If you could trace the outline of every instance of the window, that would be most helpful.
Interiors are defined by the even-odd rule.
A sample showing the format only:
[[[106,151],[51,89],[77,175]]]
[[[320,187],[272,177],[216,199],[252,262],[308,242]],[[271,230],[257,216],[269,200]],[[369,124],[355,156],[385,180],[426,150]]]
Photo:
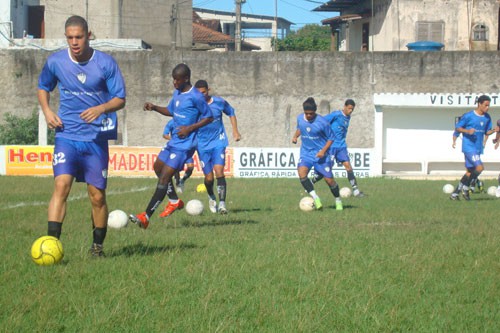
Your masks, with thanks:
[[[477,24],[475,25],[474,25],[472,33],[473,35],[473,41],[488,41],[488,29],[486,25],[482,24]]]
[[[432,41],[442,43],[444,42],[444,28],[445,24],[441,21],[433,21],[435,22],[427,21],[418,21],[416,24],[416,41]]]

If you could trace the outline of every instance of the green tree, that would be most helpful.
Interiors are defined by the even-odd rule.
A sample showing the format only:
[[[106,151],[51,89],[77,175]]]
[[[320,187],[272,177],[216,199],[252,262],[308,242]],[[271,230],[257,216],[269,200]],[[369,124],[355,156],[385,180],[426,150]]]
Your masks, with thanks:
[[[38,111],[33,111],[31,115],[25,118],[17,116],[11,113],[5,113],[4,118],[5,122],[0,125],[0,144],[5,145],[38,145]],[[48,144],[54,144],[54,132],[50,130],[48,137]]]
[[[296,31],[292,31],[285,39],[273,39],[273,46],[277,46],[277,51],[329,51],[331,43],[331,33],[329,27],[322,26],[315,24],[309,24]]]

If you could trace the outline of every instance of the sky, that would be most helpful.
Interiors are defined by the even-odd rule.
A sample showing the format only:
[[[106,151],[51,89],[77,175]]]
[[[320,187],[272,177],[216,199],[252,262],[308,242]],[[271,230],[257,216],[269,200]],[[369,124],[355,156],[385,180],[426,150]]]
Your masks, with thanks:
[[[260,15],[275,16],[276,13],[275,2],[277,3],[277,12],[278,16],[294,23],[291,30],[296,30],[307,24],[321,24],[322,19],[334,17],[338,13],[330,12],[312,12],[313,9],[328,1],[326,0],[247,0],[242,6],[242,13]],[[193,7],[235,12],[235,0],[193,0]]]

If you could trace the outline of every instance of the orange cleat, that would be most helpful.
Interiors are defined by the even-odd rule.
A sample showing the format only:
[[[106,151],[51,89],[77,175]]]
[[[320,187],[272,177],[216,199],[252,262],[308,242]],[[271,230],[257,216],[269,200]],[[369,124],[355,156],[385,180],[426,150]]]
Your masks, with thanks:
[[[183,209],[184,207],[184,203],[183,201],[179,199],[177,203],[173,204],[175,203],[169,202],[168,204],[165,208],[163,212],[158,215],[161,217],[169,217],[174,211]]]

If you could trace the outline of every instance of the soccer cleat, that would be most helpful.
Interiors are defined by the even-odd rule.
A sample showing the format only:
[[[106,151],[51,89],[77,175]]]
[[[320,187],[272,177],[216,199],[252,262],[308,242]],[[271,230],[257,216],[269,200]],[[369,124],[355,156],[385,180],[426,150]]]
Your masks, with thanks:
[[[343,210],[343,206],[342,201],[338,200],[336,200],[336,210]]]
[[[149,225],[149,219],[145,212],[143,212],[141,213],[136,215],[132,215],[134,214],[129,215],[129,220],[133,223],[137,225],[141,228],[143,229],[147,229]]]
[[[319,197],[316,197],[314,200],[314,205],[317,210],[321,210],[323,206],[322,205],[321,201]]]
[[[365,196],[365,194],[358,189],[357,188],[353,190],[353,195],[356,197],[361,198]]]
[[[181,180],[177,185],[177,192],[179,193],[183,193],[184,189],[184,182]]]
[[[462,196],[466,201],[470,201],[470,197],[469,192],[468,190],[462,190]]]
[[[209,208],[212,213],[217,213],[217,201],[212,199],[209,199]]]
[[[475,187],[470,187],[469,190],[469,194],[471,194],[475,193]]]
[[[180,209],[184,208],[184,203],[183,201],[179,199],[177,203],[175,203],[175,204],[169,201],[168,205],[165,208],[163,212],[158,215],[161,217],[166,217],[170,216],[173,212],[177,210],[182,210]]]
[[[222,201],[218,203],[220,204],[219,205],[218,210],[219,214],[224,215],[228,213],[227,209],[226,208],[225,203],[226,202]]]
[[[479,193],[483,193],[484,191],[484,183],[482,181],[478,180],[477,181],[478,191]]]
[[[101,257],[105,257],[105,255],[103,251],[103,246],[104,245],[100,244],[93,243],[89,251],[89,253],[91,256],[96,258]]]
[[[460,199],[459,200],[459,195],[456,193],[452,193],[450,197],[450,200],[454,200],[459,201]]]

